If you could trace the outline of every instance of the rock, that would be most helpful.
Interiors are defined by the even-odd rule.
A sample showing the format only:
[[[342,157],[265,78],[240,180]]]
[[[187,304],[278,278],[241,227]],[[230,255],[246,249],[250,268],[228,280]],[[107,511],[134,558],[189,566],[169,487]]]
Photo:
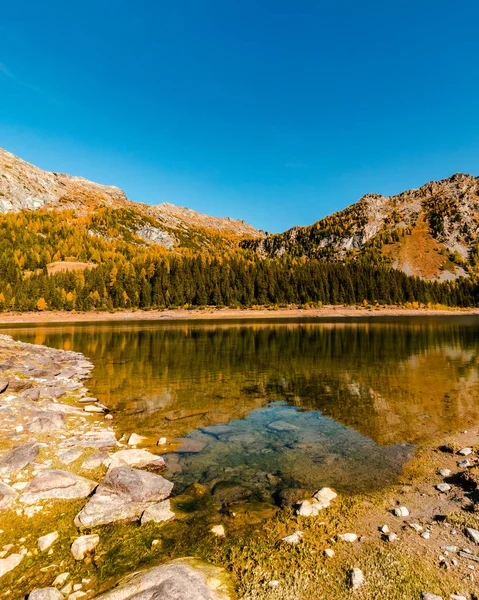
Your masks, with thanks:
[[[212,493],[215,499],[219,502],[225,505],[233,504],[235,503],[244,501],[252,495],[252,491],[248,488],[234,482],[225,481],[221,481],[214,486]]]
[[[159,446],[164,445],[167,443],[167,438],[165,437],[161,437],[157,442],[158,447]]]
[[[110,470],[97,488],[94,495],[80,512],[75,519],[75,526],[80,527],[92,527],[97,525],[110,523],[120,520],[138,520],[147,508],[167,498],[171,493],[173,484],[162,477],[158,475],[134,469],[128,466],[121,466]]]
[[[317,516],[322,509],[329,507],[330,503],[337,495],[334,491],[329,488],[323,488],[314,494],[312,501],[306,500],[301,502],[296,510],[297,515],[306,517],[313,516]]]
[[[28,443],[17,447],[10,451],[0,459],[0,474],[16,474],[29,464],[35,461],[39,454],[40,446],[38,443]]]
[[[300,542],[301,538],[304,536],[304,532],[297,530],[297,531],[290,535],[282,538],[281,542],[282,541],[292,544],[296,544]]]
[[[77,449],[70,449],[60,454],[59,457],[60,462],[67,465],[77,460],[83,453],[83,452]]]
[[[175,451],[179,454],[198,453],[202,451],[206,447],[205,443],[198,440],[193,439],[189,438],[181,438],[176,441],[181,442],[181,446]]]
[[[99,468],[108,457],[107,452],[97,452],[88,457],[82,464],[80,468],[87,470],[91,470]]]
[[[83,411],[89,413],[102,413],[106,412],[106,408],[99,404],[91,404],[84,406]]]
[[[7,508],[17,497],[17,493],[5,483],[0,483],[0,510]]]
[[[471,466],[471,464],[469,460],[468,459],[464,459],[457,462],[457,466],[461,468],[467,468]]]
[[[274,431],[280,432],[295,431],[299,430],[300,428],[285,421],[278,420],[273,422],[266,426],[270,429]]]
[[[94,550],[99,543],[100,540],[99,535],[92,534],[90,535],[84,535],[79,537],[74,540],[71,546],[71,551],[73,556],[75,560],[79,561],[84,559],[86,555]]]
[[[468,527],[469,528],[465,528],[465,534],[472,540],[476,543],[479,544],[479,531]]]
[[[40,389],[38,388],[33,388],[23,392],[22,396],[26,399],[30,400],[35,402],[39,400],[40,396]]]
[[[28,600],[63,600],[64,596],[57,588],[53,587],[49,587],[47,588],[38,588],[32,591],[28,596]]]
[[[360,587],[365,583],[365,578],[363,572],[358,568],[353,568],[350,573],[350,578],[351,586],[353,590],[357,590]]]
[[[9,381],[7,380],[2,379],[1,381],[0,379],[0,394],[4,393],[8,387],[9,385]]]
[[[443,598],[434,594],[431,594],[426,592],[422,592],[422,600],[443,600]]]
[[[430,535],[430,531],[426,530],[420,534],[421,537],[427,540],[430,539],[431,533]]]
[[[74,592],[68,596],[68,600],[78,600],[78,599],[83,597],[86,596],[86,592],[79,590]]]
[[[44,551],[50,548],[54,542],[58,539],[59,535],[57,531],[50,533],[40,537],[38,540],[38,544],[40,551]]]
[[[276,494],[277,503],[283,507],[291,507],[301,502],[304,497],[310,495],[302,488],[284,488]]]
[[[337,497],[337,493],[331,489],[326,487],[320,490],[313,495],[314,500],[318,503],[322,505],[322,508],[326,508],[329,507],[331,501]]]
[[[139,435],[135,433],[133,433],[129,436],[127,444],[131,446],[140,444],[147,439],[146,437]]]
[[[339,540],[351,543],[355,542],[357,539],[357,535],[354,533],[345,533],[343,534],[339,534],[338,537]]]
[[[117,446],[117,440],[114,432],[108,428],[100,431],[89,431],[81,435],[77,438],[72,438],[68,440],[69,444],[75,446],[96,448],[103,449],[115,447]]]
[[[37,474],[23,493],[20,498],[21,502],[28,504],[34,504],[40,500],[53,499],[71,499],[84,498],[90,495],[98,483],[90,480],[62,470],[54,470],[47,469]]]
[[[444,493],[449,491],[451,490],[451,486],[446,483],[441,483],[437,485],[436,484],[436,489],[439,491]]]
[[[330,549],[326,549],[324,552],[327,557],[330,558],[334,557],[334,550]]]
[[[451,600],[467,600],[467,598],[465,596],[456,594],[451,594],[450,597]]]
[[[122,465],[126,465],[139,468],[148,467],[161,468],[165,467],[165,461],[162,457],[142,449],[127,449],[125,450],[121,450],[115,453],[108,464],[109,469],[112,469]]]
[[[395,533],[391,533],[387,535],[387,539],[389,542],[393,542],[399,540],[399,536]]]
[[[417,532],[419,532],[423,530],[423,528],[420,524],[414,523],[409,523],[409,526],[414,530]]]
[[[17,553],[19,554],[12,554],[6,558],[0,560],[0,577],[1,577],[12,570],[20,564],[24,558],[23,554]]]
[[[446,468],[444,468],[439,470],[439,474],[443,477],[449,477],[451,474],[451,470]]]
[[[180,600],[231,600],[230,585],[224,570],[201,563],[197,560],[190,558],[176,560],[135,574],[127,578],[111,591],[97,598],[96,600],[139,600],[143,599]]]
[[[473,448],[469,447],[466,447],[458,451],[458,454],[463,456],[467,456],[471,454],[473,452]]]
[[[389,532],[389,528],[387,524],[385,524],[379,527],[379,531],[385,534],[388,534]]]
[[[170,499],[168,499],[153,505],[147,508],[144,512],[141,518],[141,523],[142,525],[148,522],[154,521],[152,522],[158,523],[168,521],[175,517],[175,513],[171,509]]]
[[[66,420],[64,414],[56,411],[43,411],[45,412],[35,413],[31,416],[35,417],[25,425],[25,429],[33,433],[55,433],[59,431],[64,431],[66,428]]]
[[[9,381],[8,391],[10,392],[14,392],[18,393],[23,392],[32,388],[34,386],[33,385],[30,381],[26,380],[18,380],[14,379]]]
[[[210,531],[215,535],[219,537],[225,537],[225,533],[224,526],[222,525],[216,525],[212,527]]]
[[[409,510],[404,506],[400,506],[402,507],[398,507],[394,508],[393,513],[396,516],[401,517],[405,517],[409,516]]]
[[[58,575],[53,582],[52,586],[61,586],[65,583],[69,576],[70,575],[69,572],[65,572],[63,573]]]

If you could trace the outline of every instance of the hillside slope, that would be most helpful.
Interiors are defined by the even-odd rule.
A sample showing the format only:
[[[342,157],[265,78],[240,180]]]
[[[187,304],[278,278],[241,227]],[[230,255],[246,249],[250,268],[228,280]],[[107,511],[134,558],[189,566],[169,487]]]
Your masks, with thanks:
[[[459,173],[445,180],[428,183],[418,189],[410,190],[394,196],[366,195],[358,202],[307,227],[295,227],[281,234],[270,235],[264,238],[242,242],[243,247],[257,250],[263,256],[275,257],[286,254],[328,259],[333,261],[364,260],[371,264],[391,265],[407,274],[433,280],[447,280],[476,273],[479,266],[477,234],[479,230],[479,178]]]
[[[243,221],[227,218],[212,217],[166,203],[153,206],[129,201],[122,190],[116,187],[98,184],[83,178],[64,174],[47,172],[19,158],[5,150],[0,149],[0,213],[6,214],[30,211],[41,214],[48,210],[52,221],[60,221],[63,225],[82,226],[90,236],[99,236],[106,240],[113,240],[141,245],[154,245],[170,249],[189,248],[196,251],[217,249],[234,248],[243,237],[259,238],[264,234]],[[30,220],[38,222],[38,215],[22,213],[21,224],[28,230]],[[53,210],[61,212],[61,216],[51,214]],[[11,223],[16,223],[16,218],[10,218]]]

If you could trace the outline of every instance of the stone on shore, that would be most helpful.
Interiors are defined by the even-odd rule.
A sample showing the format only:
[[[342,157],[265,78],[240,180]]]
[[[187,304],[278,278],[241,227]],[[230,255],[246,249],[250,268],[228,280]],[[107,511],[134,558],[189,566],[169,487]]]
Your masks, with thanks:
[[[205,564],[191,558],[172,561],[158,567],[135,573],[132,577],[128,577],[112,590],[100,596],[95,600],[130,600],[142,598],[172,600],[186,599],[191,600],[231,600],[232,596],[230,592],[231,586],[224,570],[210,565]]]
[[[313,516],[317,516],[321,510],[329,507],[330,503],[337,495],[334,491],[329,488],[323,488],[315,493],[312,500],[305,500],[301,502],[296,510],[296,515],[306,517]]]
[[[466,447],[458,451],[458,454],[464,456],[468,456],[473,453],[473,448],[470,447]]]
[[[148,451],[143,449],[127,449],[119,451],[114,454],[109,462],[108,467],[110,470],[119,466],[124,465],[140,468],[146,467],[163,468],[166,464],[163,458]]]
[[[17,554],[12,554],[6,558],[0,560],[0,577],[1,577],[12,570],[16,567],[23,561],[24,555],[19,553]]]
[[[148,522],[152,522],[159,523],[169,521],[175,517],[175,513],[171,509],[170,499],[168,499],[153,505],[147,508],[144,512],[141,518],[141,523],[142,525]]]
[[[19,499],[25,504],[34,504],[38,501],[52,499],[73,499],[84,498],[90,495],[97,485],[94,481],[87,479],[66,471],[51,469],[47,469],[36,475]]]
[[[63,600],[64,596],[57,588],[53,587],[49,587],[47,588],[38,588],[32,591],[28,596],[28,600]]]
[[[71,551],[73,556],[75,560],[79,561],[84,559],[86,555],[94,550],[99,543],[100,539],[98,535],[94,534],[77,537],[73,542],[71,546]]]
[[[82,463],[81,468],[87,470],[93,470],[99,468],[108,457],[108,452],[96,452],[90,456]]]
[[[77,449],[70,449],[60,454],[59,457],[60,462],[67,465],[77,460],[83,453],[83,452]]]
[[[210,531],[215,535],[219,537],[225,537],[225,533],[224,526],[222,525],[216,525],[212,527]]]
[[[352,589],[355,590],[359,589],[365,582],[365,578],[363,572],[358,568],[353,568],[350,573],[350,577],[351,585]]]
[[[467,527],[465,530],[466,535],[473,541],[478,544],[479,544],[479,531],[475,529]]]
[[[59,536],[58,532],[53,532],[45,535],[38,538],[38,544],[40,551],[44,551],[49,549],[52,545],[58,538]]]
[[[0,459],[0,474],[16,474],[23,469],[30,463],[35,461],[39,453],[40,447],[39,443],[28,443],[17,447],[10,451]]]
[[[55,433],[59,431],[64,431],[66,428],[66,420],[63,413],[54,411],[45,411],[32,414],[32,420],[26,424],[25,429],[32,433]]]
[[[133,446],[140,444],[146,440],[147,438],[144,436],[139,435],[135,433],[133,433],[129,436],[128,441],[128,445]]]
[[[7,508],[17,497],[17,493],[5,483],[0,483],[0,510]]]
[[[75,525],[80,528],[85,527],[90,527],[122,520],[138,520],[147,508],[169,497],[174,485],[159,475],[135,469],[128,466],[120,466],[109,471],[103,480],[98,486],[93,496],[80,512],[75,519]]]
[[[297,530],[292,534],[288,536],[282,537],[281,541],[287,542],[285,543],[295,544],[299,543],[301,539],[304,535],[304,532]]]

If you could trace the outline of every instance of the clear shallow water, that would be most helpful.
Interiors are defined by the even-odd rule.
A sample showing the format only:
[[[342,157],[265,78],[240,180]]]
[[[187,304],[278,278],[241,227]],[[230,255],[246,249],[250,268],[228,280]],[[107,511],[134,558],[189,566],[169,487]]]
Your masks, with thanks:
[[[175,481],[178,492],[196,481],[205,484],[220,499],[270,500],[283,488],[315,489],[327,484],[343,492],[370,491],[395,480],[410,456],[414,445],[423,440],[479,422],[479,318],[433,318],[344,322],[297,321],[277,322],[119,323],[9,327],[1,331],[24,341],[83,352],[96,366],[89,384],[92,393],[111,408],[119,435],[134,432],[150,436],[152,446],[161,435],[179,442],[168,446],[168,477]]]

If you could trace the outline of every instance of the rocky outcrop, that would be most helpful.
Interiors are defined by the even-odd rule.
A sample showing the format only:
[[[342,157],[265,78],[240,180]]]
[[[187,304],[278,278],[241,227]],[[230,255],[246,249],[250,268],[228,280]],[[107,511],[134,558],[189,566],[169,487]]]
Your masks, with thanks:
[[[120,466],[109,471],[98,487],[94,495],[76,517],[75,524],[78,528],[92,527],[122,520],[138,520],[146,509],[159,502],[166,499],[171,493],[173,484],[162,477],[158,475],[132,468],[128,466]]]
[[[150,599],[167,600],[228,600],[232,598],[230,590],[231,585],[223,569],[204,564],[194,559],[189,558],[173,561],[158,567],[139,572],[123,581],[113,590],[99,597],[95,600],[146,600]]]

